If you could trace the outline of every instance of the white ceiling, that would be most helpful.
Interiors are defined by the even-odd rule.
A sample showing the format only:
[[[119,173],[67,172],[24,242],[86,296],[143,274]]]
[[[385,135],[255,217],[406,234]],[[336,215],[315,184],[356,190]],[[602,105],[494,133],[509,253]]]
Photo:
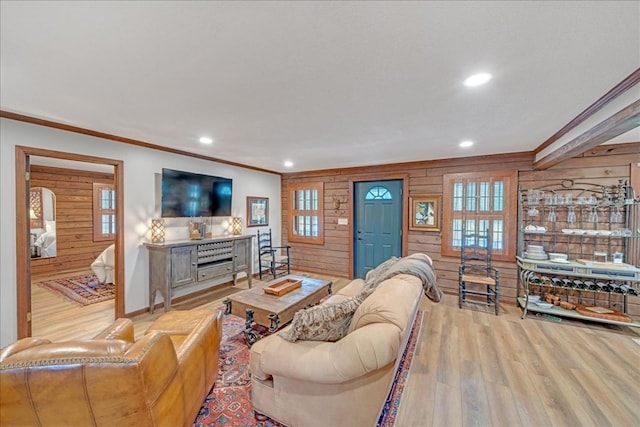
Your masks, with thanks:
[[[21,2],[0,1],[0,109],[276,171],[302,171],[532,150],[640,66],[640,1],[617,1],[329,2],[116,1]],[[481,70],[495,75],[488,85],[472,89],[462,86],[464,78]],[[201,135],[212,136],[216,142],[206,147],[197,141]],[[477,143],[465,151],[457,144],[467,138]],[[287,170],[282,161],[291,160],[295,165]],[[636,132],[623,139],[640,140]]]

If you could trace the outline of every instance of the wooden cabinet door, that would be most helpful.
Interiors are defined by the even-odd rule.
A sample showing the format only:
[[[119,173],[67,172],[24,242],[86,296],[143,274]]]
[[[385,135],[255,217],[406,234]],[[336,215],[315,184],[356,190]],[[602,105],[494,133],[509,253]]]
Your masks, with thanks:
[[[251,239],[238,239],[234,241],[234,266],[233,271],[238,272],[249,268],[249,264],[251,260]]]
[[[191,246],[171,248],[171,280],[172,278],[171,287],[174,288],[190,284],[195,282],[197,277],[197,250],[195,245]]]

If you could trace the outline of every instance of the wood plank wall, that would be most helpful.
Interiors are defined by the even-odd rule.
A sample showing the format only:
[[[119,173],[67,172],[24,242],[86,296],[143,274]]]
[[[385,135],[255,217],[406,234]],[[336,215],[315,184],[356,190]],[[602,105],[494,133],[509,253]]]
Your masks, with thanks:
[[[56,196],[56,221],[57,253],[56,257],[38,259],[31,259],[31,273],[34,278],[42,277],[52,273],[68,270],[89,270],[91,264],[100,253],[113,242],[109,241],[93,242],[93,183],[113,183],[114,179],[113,174],[43,166],[33,164],[30,168],[31,176],[30,187],[45,187],[51,190]]]
[[[408,174],[409,195],[425,194],[442,195],[443,174],[473,171],[486,171],[502,169],[519,170],[519,182],[523,187],[536,186],[565,179],[587,180],[608,185],[617,183],[619,179],[629,179],[631,163],[640,161],[640,143],[598,146],[580,156],[564,162],[548,170],[533,172],[533,153],[523,153],[429,161],[369,167],[363,167],[285,174],[282,180],[282,242],[291,245],[292,268],[326,274],[349,277],[349,247],[351,238],[348,225],[338,225],[338,218],[351,218],[351,204],[349,186],[350,180],[366,180],[370,176],[377,180],[385,175]],[[324,245],[289,243],[287,239],[289,201],[287,188],[290,183],[311,182],[324,181],[325,237]],[[424,252],[433,259],[440,287],[447,293],[457,294],[459,258],[441,256],[441,232],[408,231],[408,254]],[[494,265],[501,270],[503,303],[515,304],[517,268],[515,262],[498,262]],[[640,298],[630,297],[629,313],[640,316]],[[332,208],[332,201],[335,197],[341,201],[340,210]]]

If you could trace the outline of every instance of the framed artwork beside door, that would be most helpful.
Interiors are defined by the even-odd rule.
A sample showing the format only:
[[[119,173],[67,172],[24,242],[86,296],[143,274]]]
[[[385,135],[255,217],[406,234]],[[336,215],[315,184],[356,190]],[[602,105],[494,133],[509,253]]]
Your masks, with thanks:
[[[247,199],[247,227],[258,226],[264,226],[269,224],[269,199],[260,197],[248,196]]]
[[[409,229],[411,230],[430,231],[440,231],[440,208],[441,196],[431,195],[418,195],[409,197],[410,203],[410,216]]]

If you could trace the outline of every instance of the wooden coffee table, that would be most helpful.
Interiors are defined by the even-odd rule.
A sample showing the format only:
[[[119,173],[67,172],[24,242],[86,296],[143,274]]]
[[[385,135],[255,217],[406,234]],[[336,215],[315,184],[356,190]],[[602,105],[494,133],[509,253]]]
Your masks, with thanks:
[[[231,314],[241,317],[245,316],[245,336],[249,347],[261,337],[252,327],[254,323],[267,327],[270,332],[274,332],[291,321],[297,311],[303,308],[317,304],[323,298],[332,293],[330,281],[315,279],[294,275],[287,275],[264,284],[232,295],[223,302],[226,306],[225,314]],[[277,285],[284,280],[302,280],[301,286],[280,296],[265,293],[264,288],[270,286]]]

